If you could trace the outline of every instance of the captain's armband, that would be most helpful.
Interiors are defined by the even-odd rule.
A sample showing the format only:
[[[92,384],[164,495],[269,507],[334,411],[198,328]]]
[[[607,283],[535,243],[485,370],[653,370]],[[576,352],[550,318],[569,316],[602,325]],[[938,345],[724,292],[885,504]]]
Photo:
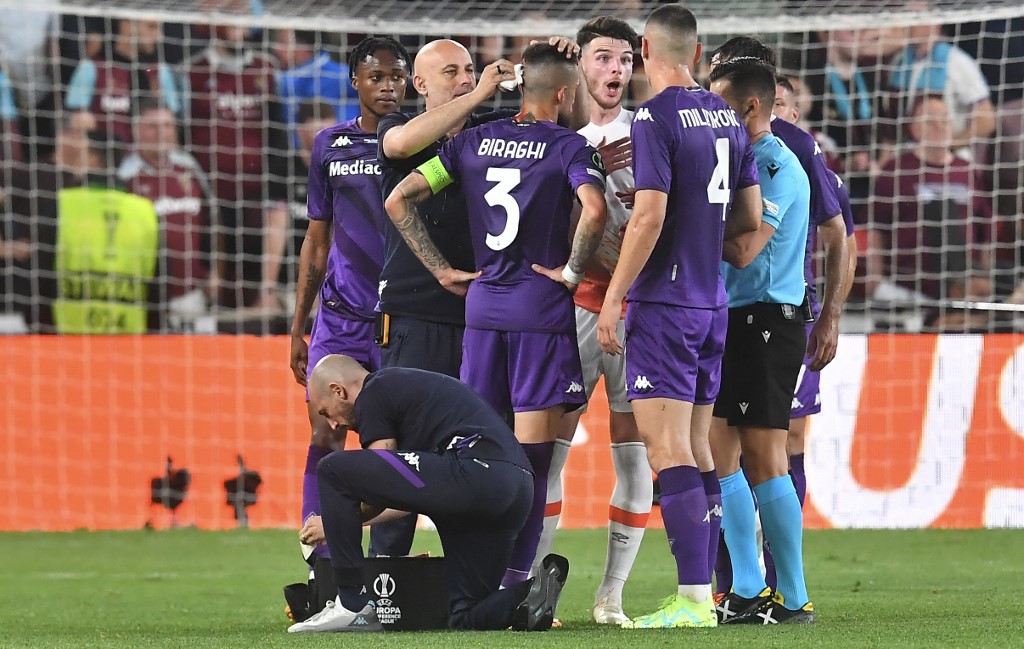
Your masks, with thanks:
[[[433,194],[436,194],[446,187],[454,182],[448,171],[442,163],[439,157],[436,156],[416,168],[424,177],[427,181]]]

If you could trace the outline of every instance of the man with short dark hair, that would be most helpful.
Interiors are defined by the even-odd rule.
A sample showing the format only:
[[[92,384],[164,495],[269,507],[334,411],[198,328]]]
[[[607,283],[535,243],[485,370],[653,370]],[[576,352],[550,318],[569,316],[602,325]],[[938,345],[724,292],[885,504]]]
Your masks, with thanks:
[[[386,221],[381,196],[381,171],[377,159],[377,127],[381,118],[399,107],[405,95],[409,56],[404,47],[392,38],[369,37],[358,43],[349,56],[355,76],[352,82],[360,97],[360,116],[325,128],[315,135],[309,165],[307,192],[308,227],[301,247],[292,326],[290,364],[296,383],[307,386],[308,374],[322,356],[343,353],[375,371],[379,366],[379,349],[374,343],[374,312],[377,302],[377,284],[384,257],[384,229]],[[310,403],[307,390],[307,411],[311,432],[302,484],[302,521],[322,511],[315,476],[316,464],[340,443],[325,420]],[[314,301],[320,300],[308,346],[305,339],[306,324]],[[309,560],[312,564],[327,558],[327,547],[321,546]]]
[[[632,73],[634,54],[641,39],[626,21],[610,16],[598,16],[580,27],[576,39],[581,48],[580,68],[585,92],[576,99],[586,106],[588,123],[578,131],[601,153],[608,176],[605,191],[608,217],[601,241],[574,297],[577,335],[586,393],[590,399],[602,374],[609,407],[610,450],[615,472],[615,484],[609,504],[607,554],[603,579],[596,592],[592,613],[596,623],[617,625],[629,619],[622,611],[623,588],[640,546],[652,504],[653,490],[649,463],[627,398],[624,356],[604,353],[595,336],[597,321],[606,288],[619,253],[621,233],[631,213],[627,205],[633,185],[629,134],[633,113],[622,105]],[[564,415],[553,453],[549,472],[546,514],[536,562],[551,548],[562,507],[562,472],[584,408]],[[620,333],[624,326],[624,318],[619,321]]]
[[[851,288],[856,266],[856,250],[851,227],[846,225],[838,197],[839,191],[817,143],[812,135],[785,118],[772,118],[769,127],[773,135],[795,154],[810,182],[810,205],[808,237],[805,256],[805,278],[807,286],[807,300],[817,306],[817,289],[811,273],[811,254],[819,237],[824,251],[824,290],[819,308],[815,313],[815,322],[809,326],[806,364],[807,388],[811,388],[817,373],[833,359],[838,342],[838,323],[844,302]],[[759,61],[774,72],[777,57],[773,49],[753,36],[738,36],[728,40],[714,52],[711,61],[711,75],[715,76],[718,66],[740,58],[750,61]],[[795,485],[806,484],[801,447],[802,426],[798,417],[797,426],[790,428],[794,452],[789,459]],[[732,585],[726,566],[730,563],[727,555],[717,570],[720,581],[717,594],[722,597]],[[712,558],[717,559],[717,545]],[[769,571],[769,579],[775,574]]]
[[[607,353],[624,353],[618,331],[623,299],[629,300],[625,331],[630,346],[626,361],[628,393],[651,467],[658,475],[661,488],[661,510],[677,570],[677,591],[655,612],[622,624],[630,628],[716,627],[712,598],[709,560],[716,478],[707,439],[712,407],[719,390],[719,371],[727,321],[726,297],[720,274],[723,238],[758,229],[760,196],[748,134],[726,102],[700,87],[692,78],[701,54],[694,14],[678,5],[664,5],[653,12],[646,25],[641,48],[646,72],[657,95],[637,108],[631,128],[636,196],[621,252],[602,306],[596,335]]]
[[[722,623],[772,624],[813,622],[814,616],[803,576],[801,506],[788,470],[787,442],[791,404],[807,341],[800,305],[804,299],[803,265],[810,205],[810,184],[796,156],[769,132],[776,87],[774,69],[756,60],[739,58],[719,65],[712,74],[711,90],[723,97],[747,126],[758,166],[763,206],[761,226],[756,230],[725,241],[722,269],[729,304],[729,323],[722,365],[721,391],[714,405],[715,424],[711,427],[711,446],[720,475],[724,531],[733,566],[733,587],[716,608]],[[753,497],[758,503],[764,534],[773,551],[779,585],[773,595],[758,568]],[[746,460],[742,472],[739,467],[740,452]]]
[[[338,451],[319,461],[317,473],[323,505],[322,520],[310,519],[299,537],[306,544],[328,543],[338,594],[321,613],[289,628],[289,632],[378,631],[382,629],[362,575],[362,524],[404,512],[424,513],[435,522],[446,557],[449,597],[449,624],[452,629],[545,631],[550,627],[569,566],[564,557],[549,554],[536,578],[499,591],[499,585],[519,531],[528,515],[532,500],[531,464],[502,418],[468,387],[452,377],[415,369],[389,368],[370,373],[352,357],[328,354],[312,369],[309,379],[310,405],[333,429],[357,429],[362,450]]]
[[[153,201],[161,225],[160,270],[155,288],[155,302],[159,307],[154,323],[159,330],[178,329],[206,312],[207,295],[208,260],[201,250],[202,233],[208,230],[210,222],[211,196],[206,177],[197,161],[178,146],[178,121],[171,110],[155,99],[141,101],[134,126],[134,149],[118,169],[118,176],[130,191]]]

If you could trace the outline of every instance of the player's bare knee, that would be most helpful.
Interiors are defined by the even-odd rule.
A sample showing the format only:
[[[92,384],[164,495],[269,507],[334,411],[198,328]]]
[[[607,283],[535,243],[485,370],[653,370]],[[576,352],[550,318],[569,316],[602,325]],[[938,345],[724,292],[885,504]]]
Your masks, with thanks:
[[[656,473],[673,466],[697,466],[694,458],[688,447],[682,447],[678,445],[666,444],[656,444],[653,448],[649,440],[647,446],[648,459],[652,469]]]
[[[740,438],[745,470],[752,485],[757,485],[777,477],[788,475],[788,456],[785,451],[786,431],[779,429],[773,429],[750,427],[739,427]]]
[[[567,413],[560,420],[558,428],[557,439],[568,442],[572,441],[575,435],[582,414],[579,410],[575,412]]]
[[[805,435],[808,417],[799,417],[801,418],[791,419],[789,432],[787,440],[787,454],[791,456],[804,453],[805,445]]]
[[[631,412],[621,412],[611,411],[609,418],[609,427],[610,441],[614,444],[636,442],[642,441],[634,416]]]

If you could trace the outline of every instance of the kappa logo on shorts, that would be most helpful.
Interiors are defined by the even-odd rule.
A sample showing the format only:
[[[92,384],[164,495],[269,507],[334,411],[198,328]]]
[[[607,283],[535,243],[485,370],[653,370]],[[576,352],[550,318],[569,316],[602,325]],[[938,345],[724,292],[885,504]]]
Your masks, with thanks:
[[[645,375],[638,375],[635,380],[633,386],[634,390],[645,390],[654,388],[654,386],[648,379]]]
[[[798,409],[803,408],[803,404],[802,403],[798,398],[794,396],[791,406],[791,410],[795,410]]]
[[[749,402],[739,402],[738,405],[740,409],[742,414],[746,414],[747,411],[749,407]]]
[[[583,387],[575,381],[572,381],[567,389],[564,393],[578,393],[583,392]]]
[[[404,459],[408,464],[418,472],[420,471],[420,459],[417,453],[397,453],[395,454]]]

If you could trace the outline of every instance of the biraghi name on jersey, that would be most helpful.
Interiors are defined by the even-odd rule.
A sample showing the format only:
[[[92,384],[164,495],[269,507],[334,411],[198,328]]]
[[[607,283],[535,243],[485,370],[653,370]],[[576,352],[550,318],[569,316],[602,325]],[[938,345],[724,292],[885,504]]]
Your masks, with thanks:
[[[479,146],[477,155],[513,159],[528,159],[539,160],[544,158],[547,142],[521,141],[509,141],[497,138],[483,138]]]

